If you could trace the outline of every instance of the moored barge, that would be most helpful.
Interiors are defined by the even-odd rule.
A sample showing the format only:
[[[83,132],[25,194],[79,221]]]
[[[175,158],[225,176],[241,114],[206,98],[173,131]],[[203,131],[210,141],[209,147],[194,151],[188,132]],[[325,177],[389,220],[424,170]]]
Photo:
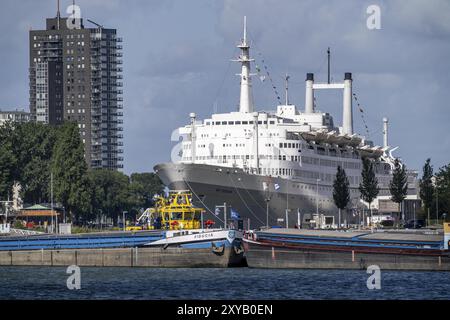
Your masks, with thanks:
[[[448,248],[448,244],[444,239],[444,234],[440,232],[387,232],[355,231],[351,232],[316,230],[281,229],[276,228],[249,233],[244,241],[245,256],[249,267],[260,268],[290,268],[319,269],[365,269],[371,265],[376,265],[385,270],[433,270],[450,271],[450,254]],[[450,226],[446,223],[445,230],[445,239],[447,239],[450,232]]]

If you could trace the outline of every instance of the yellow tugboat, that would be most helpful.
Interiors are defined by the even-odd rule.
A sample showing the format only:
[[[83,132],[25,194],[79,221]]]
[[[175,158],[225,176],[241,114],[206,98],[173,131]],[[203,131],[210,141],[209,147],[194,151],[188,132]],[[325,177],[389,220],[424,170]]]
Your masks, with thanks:
[[[160,229],[169,230],[196,229],[201,228],[201,216],[204,211],[203,209],[194,207],[192,203],[192,194],[188,191],[169,191],[169,195],[167,198],[160,196],[156,197],[155,206],[152,208],[148,208],[138,219],[139,223],[143,225],[150,230]]]

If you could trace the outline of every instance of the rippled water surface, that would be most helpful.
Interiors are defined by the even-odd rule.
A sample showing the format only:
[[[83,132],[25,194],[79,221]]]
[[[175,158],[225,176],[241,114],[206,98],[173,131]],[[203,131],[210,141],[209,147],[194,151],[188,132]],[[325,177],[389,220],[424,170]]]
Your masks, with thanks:
[[[0,299],[163,299],[337,299],[450,299],[450,272],[429,272],[389,271],[381,272],[381,290],[368,290],[366,283],[369,276],[365,271],[345,270],[279,270],[238,268],[240,269],[177,269],[123,268],[81,268],[81,290],[68,290],[66,284],[68,276],[66,268],[54,267],[0,267],[1,280]]]

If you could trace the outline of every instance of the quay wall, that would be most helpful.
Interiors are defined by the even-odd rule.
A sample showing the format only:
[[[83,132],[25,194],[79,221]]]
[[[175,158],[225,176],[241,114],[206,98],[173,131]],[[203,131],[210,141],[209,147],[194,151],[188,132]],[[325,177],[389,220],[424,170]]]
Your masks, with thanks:
[[[210,248],[198,249],[170,248],[165,249],[161,248],[119,248],[97,249],[76,249],[54,250],[7,251],[0,251],[0,266],[68,266],[72,265],[96,267],[227,267],[227,266],[241,263],[243,259],[243,255],[237,256],[232,248],[224,248],[224,251],[220,253],[213,252]]]
[[[354,251],[346,252],[315,251],[311,250],[295,250],[286,248],[251,246],[246,253],[246,259],[249,267],[258,268],[287,268],[310,269],[359,269],[364,270],[371,265],[377,265],[383,270],[409,270],[450,271],[450,256],[427,256],[396,254],[368,253],[363,253]]]

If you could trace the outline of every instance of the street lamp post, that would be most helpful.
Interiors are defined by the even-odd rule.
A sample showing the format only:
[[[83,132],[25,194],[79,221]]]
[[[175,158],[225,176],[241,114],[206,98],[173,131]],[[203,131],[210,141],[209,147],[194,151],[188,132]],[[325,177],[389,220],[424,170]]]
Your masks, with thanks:
[[[362,224],[361,217],[361,209],[360,211],[357,207],[356,210],[358,214],[358,230],[361,230],[361,222]]]
[[[204,212],[202,209],[201,214],[201,229],[204,229]]]
[[[438,224],[438,193],[437,182],[436,185],[436,224]]]
[[[122,219],[123,225],[123,231],[126,231],[126,226],[125,217],[126,213],[129,213],[127,211],[123,211],[123,221]]]
[[[50,176],[51,180],[51,212],[51,225],[52,233],[55,233],[54,226],[54,220],[53,216],[54,212],[53,203],[53,173],[52,171]]]
[[[216,210],[219,208],[223,208],[224,212],[224,229],[228,228],[227,227],[227,206],[226,202],[222,205],[224,206],[218,205],[215,206]]]
[[[288,226],[288,213],[289,209],[287,209],[285,210],[286,220],[286,228],[290,228]]]
[[[319,211],[319,207],[318,190],[318,183],[322,180],[320,179],[316,179],[316,212],[317,218],[319,221],[319,229],[320,227],[320,222]]]
[[[264,188],[266,192],[266,199],[265,197],[266,205],[266,226],[268,230],[269,228],[269,203],[271,199],[270,193],[269,186],[268,186]]]

